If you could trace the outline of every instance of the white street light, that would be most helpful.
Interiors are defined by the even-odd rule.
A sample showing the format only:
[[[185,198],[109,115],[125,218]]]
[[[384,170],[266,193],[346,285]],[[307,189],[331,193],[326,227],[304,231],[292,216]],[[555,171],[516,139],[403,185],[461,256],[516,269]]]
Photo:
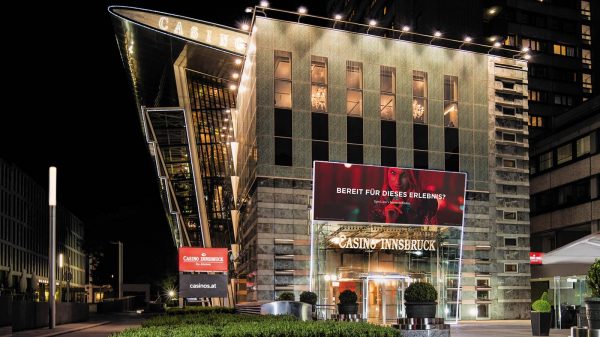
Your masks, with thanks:
[[[269,6],[269,2],[265,0],[261,0],[263,1],[260,1],[260,7],[263,7],[268,8]]]
[[[55,297],[56,289],[56,216],[56,192],[57,188],[56,184],[57,178],[57,171],[56,167],[49,167],[49,217],[50,221],[49,226],[49,271],[48,275],[49,285],[49,303],[48,307],[49,311],[49,328],[54,329],[56,325],[56,301]]]

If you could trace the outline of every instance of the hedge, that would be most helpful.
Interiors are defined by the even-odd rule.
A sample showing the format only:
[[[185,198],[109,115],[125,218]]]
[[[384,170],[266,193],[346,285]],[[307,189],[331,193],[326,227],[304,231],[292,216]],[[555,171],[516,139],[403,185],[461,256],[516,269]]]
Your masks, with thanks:
[[[180,315],[197,313],[210,314],[208,313],[227,314],[231,314],[235,313],[235,308],[223,307],[213,307],[191,306],[181,308],[168,308],[165,313],[168,315]]]
[[[224,314],[210,313],[208,314],[169,315],[163,315],[146,320],[140,328],[129,329],[112,336],[119,337],[148,337],[152,336],[163,337],[190,337],[194,336],[203,337],[400,337],[400,332],[396,329],[359,322],[311,321],[305,322],[297,320],[291,316],[260,316],[237,314]]]

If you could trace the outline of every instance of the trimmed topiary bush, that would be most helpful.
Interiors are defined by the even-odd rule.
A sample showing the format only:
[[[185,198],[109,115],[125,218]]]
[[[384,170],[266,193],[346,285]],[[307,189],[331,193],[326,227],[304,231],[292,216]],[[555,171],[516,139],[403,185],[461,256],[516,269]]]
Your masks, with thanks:
[[[592,294],[591,295],[591,296],[596,298],[600,298],[600,259],[596,259],[594,263],[590,266],[590,268],[588,272],[587,282]]]
[[[316,293],[308,291],[303,291],[300,295],[300,302],[307,303],[313,305],[314,305],[318,302],[317,301],[318,298]]]
[[[537,300],[533,302],[532,306],[532,310],[538,312],[542,312],[546,313],[551,311],[551,305],[549,301],[548,302],[548,297],[547,292],[544,292],[541,297]]]
[[[424,282],[419,282],[413,283],[405,290],[404,298],[406,302],[416,303],[433,302],[437,300],[438,295],[436,289],[430,283]]]
[[[290,292],[282,292],[277,299],[277,301],[295,301],[295,297],[294,293]]]
[[[338,298],[341,305],[352,305],[357,303],[357,296],[355,292],[351,290],[347,289],[348,290],[344,290],[342,293],[341,292]]]

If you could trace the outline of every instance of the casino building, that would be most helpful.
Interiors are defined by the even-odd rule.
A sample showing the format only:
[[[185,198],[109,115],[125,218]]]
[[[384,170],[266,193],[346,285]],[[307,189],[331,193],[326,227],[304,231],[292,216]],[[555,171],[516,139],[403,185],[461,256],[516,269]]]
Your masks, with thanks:
[[[365,34],[335,28],[336,20],[255,6],[252,24],[245,31],[183,17],[136,8],[110,7],[119,48],[135,95],[142,127],[156,168],[175,246],[225,247],[231,250],[231,285],[238,301],[271,301],[283,292],[313,290],[319,295],[318,314],[324,319],[334,313],[336,296],[345,289],[357,291],[361,316],[372,322],[390,322],[403,315],[403,290],[413,281],[430,281],[438,290],[438,315],[448,320],[527,318],[530,306],[528,109],[527,100],[527,65],[521,53],[507,49],[369,26]],[[375,207],[386,192],[394,194],[380,207]]]

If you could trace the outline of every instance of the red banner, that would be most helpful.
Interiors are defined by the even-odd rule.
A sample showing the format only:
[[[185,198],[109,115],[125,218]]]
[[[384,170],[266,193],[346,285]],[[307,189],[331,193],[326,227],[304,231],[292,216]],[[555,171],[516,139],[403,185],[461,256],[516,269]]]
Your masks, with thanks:
[[[319,221],[349,222],[358,223],[380,223],[410,225],[419,225],[462,226],[464,209],[466,177],[466,173],[350,164],[327,162],[315,162],[313,179],[314,203],[313,219]]]
[[[530,259],[530,264],[533,265],[542,265],[543,263],[543,257],[544,253],[542,252],[531,252],[529,253]]]
[[[181,272],[185,271],[208,272],[228,272],[228,250],[225,248],[204,248],[182,247],[179,250],[179,271]]]

